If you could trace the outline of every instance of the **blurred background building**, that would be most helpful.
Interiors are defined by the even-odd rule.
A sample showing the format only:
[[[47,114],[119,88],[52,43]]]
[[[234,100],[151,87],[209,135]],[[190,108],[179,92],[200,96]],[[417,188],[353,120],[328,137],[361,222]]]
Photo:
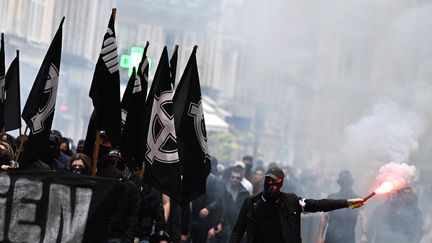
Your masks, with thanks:
[[[265,1],[225,0],[214,1],[202,0],[156,0],[126,1],[104,0],[0,0],[0,30],[6,34],[7,63],[11,62],[16,48],[21,51],[22,104],[24,104],[43,57],[62,16],[65,16],[62,62],[57,108],[53,127],[76,140],[84,137],[92,106],[87,94],[112,6],[117,8],[116,30],[120,55],[129,55],[132,46],[144,46],[146,41],[150,42],[149,55],[154,63],[149,75],[151,80],[163,46],[167,45],[170,54],[175,44],[180,44],[177,77],[178,81],[194,44],[198,45],[198,62],[202,88],[205,96],[211,152],[227,161],[238,160],[243,154],[250,154],[266,162],[275,161],[298,166],[319,166],[330,162],[340,166],[344,163],[341,148],[344,143],[344,129],[362,117],[386,87],[404,85],[409,87],[426,82],[432,77],[431,47],[428,43],[432,36],[425,31],[431,18],[417,19],[431,9],[431,2],[418,0],[352,1],[332,0],[325,3],[313,0],[297,1],[276,0],[271,3]],[[121,69],[122,84],[127,82],[127,69]],[[216,125],[210,126],[210,116]]]

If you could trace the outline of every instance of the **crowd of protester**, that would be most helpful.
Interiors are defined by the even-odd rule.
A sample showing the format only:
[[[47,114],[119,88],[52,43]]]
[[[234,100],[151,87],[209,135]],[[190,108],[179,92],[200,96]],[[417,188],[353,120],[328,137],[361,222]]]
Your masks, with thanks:
[[[319,177],[317,171],[306,169],[300,170],[290,166],[270,163],[266,166],[262,163],[254,164],[254,158],[247,154],[241,160],[228,164],[219,163],[213,156],[211,174],[207,177],[206,192],[189,204],[182,205],[143,182],[138,171],[131,170],[121,156],[121,151],[111,147],[109,139],[103,135],[100,143],[98,164],[96,176],[112,178],[122,180],[125,186],[124,194],[117,206],[117,210],[107,226],[107,242],[113,243],[134,242],[189,242],[196,243],[207,242],[222,243],[229,242],[231,234],[242,206],[246,199],[262,191],[267,169],[281,166],[285,175],[281,191],[294,193],[309,198],[344,198],[357,197],[352,188],[354,181],[349,171],[341,171],[336,177],[341,191],[334,193],[337,188],[331,188],[327,177]],[[336,243],[356,242],[356,237],[362,242],[400,242],[419,243],[423,236],[425,224],[418,203],[417,197],[412,188],[407,187],[390,196],[384,204],[379,205],[368,221],[369,227],[367,226],[364,212],[347,209],[323,214],[318,232],[316,232],[316,242]],[[71,139],[64,137],[60,132],[53,130],[49,138],[49,147],[42,157],[24,169],[37,169],[63,171],[83,175],[91,175],[91,159],[83,153],[84,141],[78,141],[76,148]],[[19,147],[25,148],[25,136],[14,137],[5,134],[0,142],[0,164],[3,171],[19,168],[16,158],[19,154]],[[357,221],[361,222],[361,237],[354,236]]]

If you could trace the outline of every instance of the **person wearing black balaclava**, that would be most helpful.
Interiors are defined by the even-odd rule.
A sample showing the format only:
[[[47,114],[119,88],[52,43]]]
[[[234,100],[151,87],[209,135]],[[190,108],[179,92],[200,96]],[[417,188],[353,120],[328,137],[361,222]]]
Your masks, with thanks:
[[[308,212],[329,211],[342,208],[350,207],[361,207],[365,201],[361,198],[353,199],[324,199],[318,200],[308,199],[304,199],[292,193],[285,193],[280,191],[283,184],[284,176],[284,172],[278,167],[272,167],[267,170],[265,177],[264,190],[256,195],[249,197],[243,204],[234,227],[231,233],[230,243],[237,243],[242,241],[244,234],[247,243],[277,242],[292,243],[301,243],[300,217],[302,212]]]
[[[45,150],[40,160],[48,165],[49,165],[52,170],[57,170],[64,171],[68,169],[67,167],[68,167],[69,158],[68,156],[66,161],[66,159],[60,159],[61,155],[59,144],[60,139],[56,136],[58,135],[50,134],[48,142],[48,146]]]
[[[317,243],[356,243],[355,230],[358,218],[360,220],[361,238],[361,243],[367,243],[365,216],[363,209],[356,209],[354,210],[346,209],[339,210],[327,213],[323,213],[321,217],[318,235],[317,239]],[[358,198],[359,196],[355,194],[352,188],[354,181],[350,172],[345,170],[339,173],[337,183],[339,184],[340,188],[339,192],[330,194],[328,198],[334,199],[339,198]],[[324,237],[323,238],[324,232],[326,232]],[[325,229],[327,225],[327,231]]]

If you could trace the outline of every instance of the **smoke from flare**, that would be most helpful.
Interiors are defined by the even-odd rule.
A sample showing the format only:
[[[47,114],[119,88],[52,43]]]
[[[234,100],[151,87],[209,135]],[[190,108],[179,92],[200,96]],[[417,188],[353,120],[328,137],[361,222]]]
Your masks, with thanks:
[[[400,163],[390,162],[380,167],[375,188],[382,186],[383,184],[390,183],[394,187],[390,190],[398,190],[408,186],[415,178],[416,167],[412,165],[409,165],[405,163]]]

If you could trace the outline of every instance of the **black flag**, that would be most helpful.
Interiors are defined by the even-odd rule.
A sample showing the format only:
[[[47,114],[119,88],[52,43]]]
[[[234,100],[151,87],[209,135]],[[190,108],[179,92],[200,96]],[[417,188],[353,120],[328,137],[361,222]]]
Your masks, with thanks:
[[[1,130],[4,126],[4,108],[5,90],[5,61],[4,42],[4,35],[5,34],[1,33],[1,37],[0,54],[0,128]]]
[[[5,73],[5,59],[4,42],[4,33],[1,33],[0,50],[0,77],[4,77]]]
[[[17,129],[21,128],[21,113],[20,90],[20,85],[19,62],[19,52],[17,51],[16,57],[12,62],[6,74],[5,90],[6,94],[4,105],[4,118],[5,118],[4,122],[5,130],[8,131]]]
[[[137,78],[136,69],[134,66],[133,69],[131,76],[130,76],[125,90],[121,101],[121,108],[122,128],[122,141],[123,139],[123,132],[126,121],[129,111],[130,108],[133,103],[133,92],[136,84],[136,88],[134,92],[141,91],[141,87],[140,83],[136,83]]]
[[[146,84],[146,88],[147,90],[148,83],[149,65],[148,59],[147,56],[147,51],[149,44],[148,40],[144,49],[142,58],[139,64],[137,72],[137,75],[139,75],[141,80],[145,80]],[[147,91],[146,92],[147,94]]]
[[[114,26],[116,9],[113,9],[109,22],[107,30],[104,37],[100,55],[97,62],[89,94],[93,102],[93,105],[97,115],[96,118],[97,129],[106,131],[110,139],[113,146],[116,147],[120,144],[121,122],[120,95],[120,86],[119,67],[117,49],[115,30]]]
[[[179,45],[175,45],[174,50],[172,56],[170,60],[170,66],[171,82],[173,87],[175,87],[176,70],[177,68],[178,50]]]
[[[170,79],[170,72],[167,48],[165,47],[158,65],[158,71],[154,81],[155,91],[153,96],[149,96],[148,99],[153,99],[147,137],[145,158],[146,162],[145,173],[145,179],[147,183],[158,189],[163,193],[168,195],[176,201],[181,202],[181,185],[180,166],[178,154],[174,122],[172,98],[172,91]]]
[[[144,109],[144,121],[141,125],[141,128],[139,129],[140,135],[140,142],[141,150],[140,148],[141,153],[140,158],[142,158],[142,165],[145,165],[145,156],[147,149],[147,137],[149,129],[149,126],[152,109],[157,82],[156,81],[156,77],[159,75],[162,64],[163,63],[159,62],[152,82],[150,88],[145,104]],[[141,70],[141,74],[144,79],[148,81],[148,77],[149,67],[147,59],[142,59],[140,64],[143,63],[140,69]],[[143,64],[146,62],[146,65]]]
[[[93,154],[96,137],[97,128],[96,119],[96,112],[94,108],[93,111],[90,117],[86,134],[86,136],[83,151],[84,155],[85,153],[89,158],[93,158]]]
[[[174,103],[174,118],[176,126],[176,130],[180,161],[182,165],[183,185],[183,202],[189,202],[205,192],[206,184],[206,179],[210,171],[210,163],[207,142],[206,129],[205,125],[199,77],[196,58],[196,52],[197,46],[195,46],[178,85],[173,99]]]
[[[124,122],[120,147],[122,153],[122,157],[131,169],[135,169],[141,166],[142,159],[140,151],[141,146],[140,133],[141,125],[144,121],[145,115],[144,109],[147,91],[148,80],[148,63],[146,55],[149,43],[148,41],[144,50],[142,60],[139,65],[137,71],[134,68],[123,96],[121,105],[122,107],[122,119]]]
[[[22,116],[30,130],[29,136],[23,153],[22,164],[26,165],[31,163],[42,156],[48,146],[48,141],[53,120],[56,101],[60,66],[62,43],[62,27],[64,20],[64,16],[49,48],[40,68],[23,110]]]

